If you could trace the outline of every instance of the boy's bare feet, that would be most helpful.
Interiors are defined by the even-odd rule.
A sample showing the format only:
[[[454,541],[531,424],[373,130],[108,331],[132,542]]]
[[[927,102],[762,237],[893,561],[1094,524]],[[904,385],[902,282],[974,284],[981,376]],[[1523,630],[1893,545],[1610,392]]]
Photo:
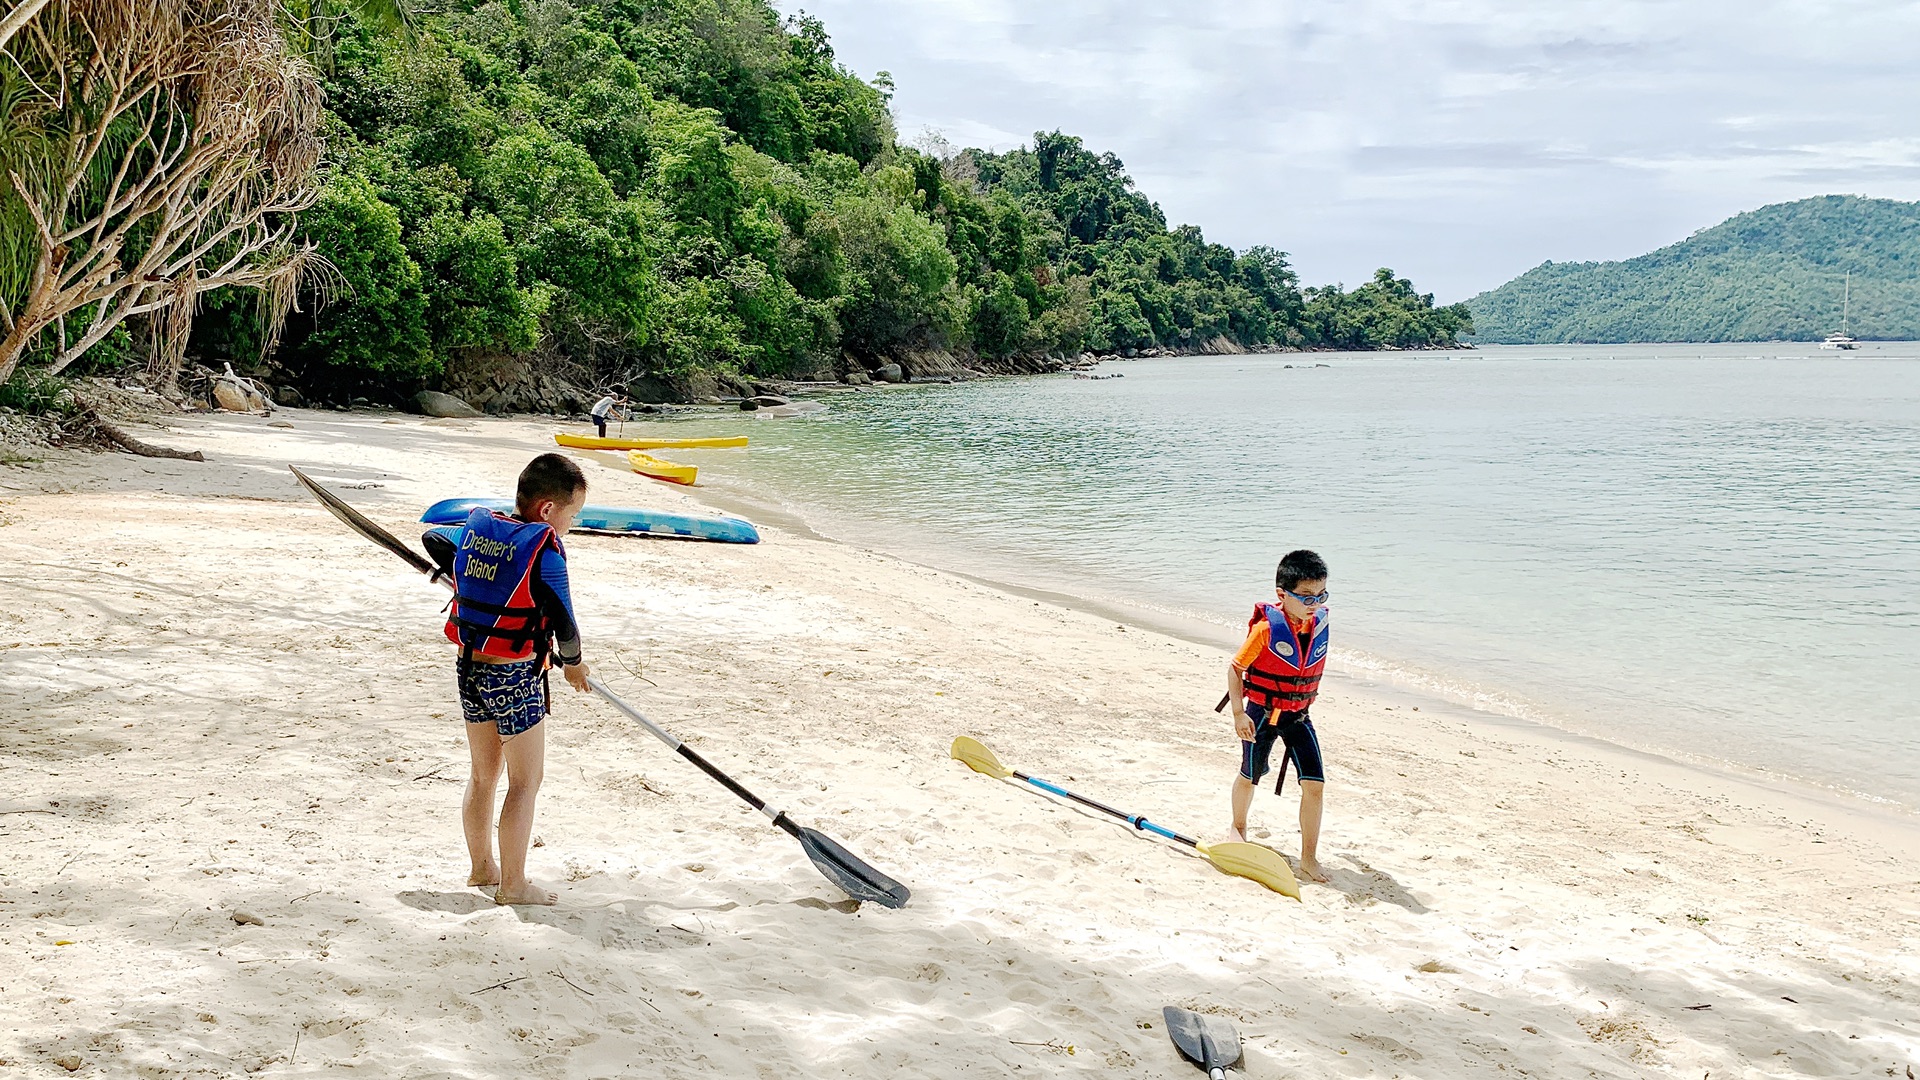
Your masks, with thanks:
[[[497,889],[494,895],[495,903],[501,905],[530,905],[549,906],[557,903],[557,894],[534,885],[530,881],[521,888],[511,892],[504,887]]]
[[[474,869],[470,875],[467,884],[473,887],[498,886],[499,882],[499,872],[497,867],[489,865],[484,867]]]
[[[1247,838],[1244,827],[1231,827],[1227,832],[1227,839],[1231,842],[1247,842]]]
[[[1311,856],[1304,856],[1299,859],[1299,868],[1302,875],[1315,882],[1326,883],[1330,880],[1315,858]]]

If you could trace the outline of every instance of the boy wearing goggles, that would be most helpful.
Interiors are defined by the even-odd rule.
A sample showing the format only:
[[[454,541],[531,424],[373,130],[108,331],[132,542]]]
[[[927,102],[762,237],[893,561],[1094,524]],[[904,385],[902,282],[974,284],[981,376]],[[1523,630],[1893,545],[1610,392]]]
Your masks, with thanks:
[[[1276,570],[1277,604],[1257,604],[1249,623],[1248,636],[1229,664],[1227,702],[1231,704],[1235,730],[1242,743],[1242,765],[1233,785],[1231,839],[1244,842],[1255,783],[1268,772],[1275,743],[1285,746],[1276,795],[1284,784],[1288,764],[1294,766],[1300,785],[1301,875],[1318,883],[1329,880],[1316,859],[1324,792],[1324,769],[1319,745],[1309,715],[1325,665],[1330,639],[1326,562],[1310,550],[1297,550],[1286,555]]]

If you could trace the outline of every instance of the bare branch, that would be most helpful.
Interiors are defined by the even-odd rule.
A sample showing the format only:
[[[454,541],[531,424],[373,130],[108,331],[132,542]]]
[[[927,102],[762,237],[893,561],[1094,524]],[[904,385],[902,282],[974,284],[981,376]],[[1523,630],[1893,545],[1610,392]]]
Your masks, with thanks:
[[[9,313],[0,345],[0,379],[8,375],[41,330],[75,310],[93,309],[87,330],[55,359],[52,370],[65,369],[130,316],[157,314],[153,377],[168,384],[179,370],[199,295],[216,287],[260,288],[272,340],[305,274],[331,270],[309,247],[292,248],[293,214],[312,203],[319,153],[320,85],[311,67],[289,51],[273,0],[39,0],[47,17],[20,21],[22,51],[12,57],[29,77],[30,112],[53,141],[32,186],[16,174],[9,179],[35,221],[39,251],[23,304]],[[0,26],[22,19],[18,5]],[[61,89],[46,90],[57,72]]]
[[[0,48],[4,48],[7,42],[19,31],[23,28],[48,4],[50,0],[22,0],[19,4],[0,21]]]

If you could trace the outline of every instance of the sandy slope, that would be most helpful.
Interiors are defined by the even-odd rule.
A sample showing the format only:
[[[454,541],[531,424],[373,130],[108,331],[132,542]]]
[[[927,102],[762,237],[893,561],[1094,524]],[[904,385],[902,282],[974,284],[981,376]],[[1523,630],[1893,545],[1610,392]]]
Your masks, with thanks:
[[[384,1077],[1189,1075],[1159,1029],[1163,1003],[1225,1012],[1242,1026],[1252,1077],[1902,1076],[1920,1061],[1920,863],[1912,821],[1336,683],[1316,714],[1331,764],[1327,859],[1335,881],[1296,903],[1020,786],[974,775],[945,756],[952,735],[975,733],[1009,762],[1179,828],[1219,835],[1235,750],[1226,723],[1211,713],[1225,654],[864,552],[775,532],[756,548],[576,536],[569,543],[591,659],[631,699],[747,782],[914,887],[906,910],[850,909],[785,836],[598,701],[561,691],[532,868],[563,896],[555,910],[497,909],[466,887],[456,813],[465,755],[435,591],[314,507],[283,470],[299,462],[401,534],[432,498],[501,492],[545,436],[533,425],[291,412],[291,430],[236,416],[182,420],[164,441],[205,448],[208,463],[65,457],[32,469],[0,469],[0,1039],[0,1074],[130,1076],[355,1074]],[[680,490],[596,468],[594,501],[691,506]],[[1280,850],[1294,850],[1291,810],[1264,793],[1254,816]]]

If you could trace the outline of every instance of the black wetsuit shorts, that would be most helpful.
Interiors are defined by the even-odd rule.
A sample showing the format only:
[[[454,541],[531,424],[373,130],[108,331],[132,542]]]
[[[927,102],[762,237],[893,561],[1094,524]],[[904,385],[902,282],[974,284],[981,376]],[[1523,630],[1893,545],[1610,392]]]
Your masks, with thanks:
[[[1270,770],[1270,757],[1276,742],[1284,744],[1287,755],[1299,780],[1324,782],[1324,767],[1318,740],[1307,711],[1279,713],[1276,723],[1268,724],[1265,708],[1248,701],[1245,707],[1248,718],[1255,724],[1255,740],[1242,742],[1243,755],[1240,776],[1255,783]]]

